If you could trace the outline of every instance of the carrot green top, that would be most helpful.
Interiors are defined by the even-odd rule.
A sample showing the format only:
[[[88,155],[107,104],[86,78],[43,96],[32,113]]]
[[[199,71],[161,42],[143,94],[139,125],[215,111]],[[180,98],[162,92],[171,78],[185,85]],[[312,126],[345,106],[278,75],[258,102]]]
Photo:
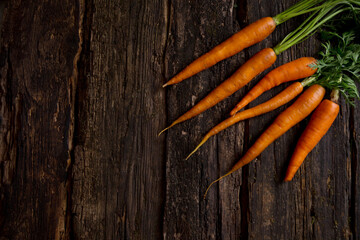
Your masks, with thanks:
[[[355,37],[354,32],[346,32],[339,36],[337,33],[327,32],[337,38],[337,44],[332,44],[328,42],[322,44],[323,50],[319,53],[320,57],[316,63],[311,67],[318,68],[318,70],[312,77],[317,78],[312,84],[316,83],[331,90],[338,90],[345,98],[349,103],[353,105],[353,98],[360,98],[355,82],[360,80],[360,44],[354,43]]]
[[[297,3],[279,14],[272,18],[275,22],[277,26],[278,25],[294,17],[307,13],[314,11],[320,8],[320,6],[316,7],[313,7],[317,4],[318,4],[325,1],[323,0],[302,0]]]
[[[341,13],[348,11],[358,9],[353,5],[360,6],[360,0],[329,0],[317,7],[319,9],[314,12],[295,30],[286,36],[278,45],[273,48],[276,54],[278,55],[292,46],[301,42],[305,40],[318,30],[322,25],[331,20],[336,16]]]

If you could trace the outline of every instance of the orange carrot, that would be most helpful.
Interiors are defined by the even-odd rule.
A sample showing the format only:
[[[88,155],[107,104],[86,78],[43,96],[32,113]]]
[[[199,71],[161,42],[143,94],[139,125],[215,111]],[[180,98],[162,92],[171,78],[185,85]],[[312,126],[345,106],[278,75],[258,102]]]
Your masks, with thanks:
[[[240,31],[231,36],[231,37],[217,46],[207,53],[198,58],[179,73],[167,82],[163,87],[174,84],[178,83],[202,71],[231,56],[232,56],[246,48],[255,44],[261,41],[274,31],[276,23],[272,17],[265,17],[249,25]]]
[[[263,93],[269,90],[274,87],[286,82],[301,79],[313,75],[317,70],[312,68],[308,65],[316,63],[316,60],[311,57],[304,57],[285,64],[275,69],[270,72],[251,89],[242,99],[231,112],[230,115],[234,115],[238,111],[244,107]]]
[[[197,147],[188,155],[187,159],[199,149],[210,137],[215,135],[219,132],[231,126],[240,121],[254,117],[271,111],[287,103],[293,99],[302,92],[303,88],[303,84],[299,82],[295,82],[277,95],[271,99],[259,105],[254,107],[238,113],[234,116],[227,119],[217,125],[208,132]]]
[[[298,169],[306,157],[312,150],[326,133],[329,129],[336,118],[339,112],[339,105],[336,103],[329,100],[324,100],[317,108],[312,115],[310,120],[308,124],[297,143],[296,147],[289,164],[286,174],[285,181],[291,181],[295,174]]]
[[[276,26],[296,16],[315,11],[323,8],[327,9],[332,8],[334,4],[326,4],[326,1],[322,0],[302,0],[295,4],[289,8],[273,17],[264,17],[249,25],[220,44],[207,53],[203,55],[189,65],[183,70],[163,85],[163,87],[178,83],[194,75],[199,72],[208,68],[214,65],[220,61],[236,54],[244,49],[261,41],[273,32]],[[314,7],[316,4],[324,2],[321,6]],[[308,33],[304,31],[300,34],[306,36]]]
[[[318,10],[307,18],[299,27],[289,34],[277,45],[273,49],[269,48],[266,48],[257,53],[238,69],[235,73],[216,88],[208,95],[192,108],[173,122],[172,124],[160,132],[159,135],[168,129],[177,124],[194,117],[218,103],[238,90],[246,84],[257,75],[272,65],[275,61],[278,55],[292,46],[306,39],[310,35],[314,33],[317,29],[332,18],[348,9],[343,6],[337,6],[342,4],[342,1],[326,1]],[[306,2],[308,0],[303,0],[302,2]]]
[[[245,85],[256,76],[263,71],[271,66],[275,62],[277,57],[273,49],[269,48],[265,48],[256,54],[245,63],[230,77],[222,83],[211,92],[207,96],[194,106],[188,111],[177,119],[171,125],[160,132],[159,135],[166,130],[177,124],[196,116],[204,111],[208,109],[232,94],[241,88]]]
[[[256,141],[248,150],[245,154],[233,167],[230,171],[216,180],[211,183],[205,193],[204,198],[212,185],[227,176],[234,172],[242,167],[247,164],[260,154],[263,150],[292,127],[302,120],[312,112],[320,103],[325,94],[325,90],[322,86],[315,84],[310,87],[288,108],[279,115],[274,121]]]

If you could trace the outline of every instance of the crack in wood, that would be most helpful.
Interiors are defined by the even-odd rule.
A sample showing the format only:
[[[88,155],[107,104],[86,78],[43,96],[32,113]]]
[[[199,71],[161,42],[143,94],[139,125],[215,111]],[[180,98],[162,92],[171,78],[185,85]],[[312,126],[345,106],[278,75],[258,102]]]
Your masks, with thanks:
[[[242,183],[240,187],[240,194],[239,199],[241,210],[241,238],[244,239],[249,239],[249,218],[250,214],[249,213],[250,201],[249,196],[250,198],[249,191],[249,167],[245,165],[242,169]],[[245,121],[244,132],[244,139],[245,137],[244,146],[244,152],[248,149],[249,143],[250,130],[249,129],[249,121],[247,120]]]
[[[236,20],[239,24],[241,28],[243,28],[247,26],[249,22],[248,17],[248,13],[247,0],[235,0],[236,7],[237,11],[233,11],[236,12]]]
[[[68,130],[68,157],[66,169],[66,181],[65,183],[67,196],[65,214],[66,212],[65,221],[65,239],[71,239],[72,233],[72,199],[73,187],[72,168],[74,160],[74,149],[76,120],[77,94],[78,85],[79,77],[79,71],[78,67],[83,48],[83,37],[84,18],[86,10],[86,0],[80,0],[77,2],[78,6],[78,48],[73,61],[73,70],[72,75],[69,79],[68,95],[70,111],[70,122]]]
[[[340,238],[345,228],[350,228],[349,240],[358,238],[358,162],[357,133],[359,126],[354,111],[339,118],[333,140],[325,140],[309,155],[311,163],[305,162],[296,179],[288,185],[276,182],[283,162],[279,156],[289,149],[281,144],[274,144],[267,155],[243,168],[241,178],[230,177],[217,185],[217,194],[212,193],[207,201],[201,201],[205,182],[224,171],[243,152],[248,149],[250,141],[275,115],[269,115],[247,121],[235,129],[225,131],[207,144],[193,160],[185,162],[183,158],[195,137],[200,136],[219,120],[224,104],[211,113],[194,120],[183,128],[174,129],[161,139],[156,138],[157,129],[184,109],[189,97],[202,94],[216,82],[209,78],[230,75],[229,69],[235,69],[235,57],[197,75],[183,83],[165,90],[160,88],[167,75],[210,47],[232,33],[239,26],[243,27],[259,17],[287,7],[297,0],[273,2],[262,0],[257,1],[233,0],[215,2],[202,0],[193,2],[165,0],[148,2],[134,1],[80,0],[52,6],[50,1],[43,5],[22,0],[15,0],[3,27],[9,32],[0,51],[0,104],[1,146],[7,149],[1,151],[0,236],[9,239],[35,238],[40,239],[119,239],[221,239],[327,239]],[[244,51],[240,56],[247,58],[261,48],[281,38],[297,24],[295,20],[283,25],[268,39]],[[305,54],[314,52],[316,46],[305,42],[279,58],[279,64]],[[52,17],[59,8],[64,10],[45,26],[43,19]],[[350,166],[344,170],[340,160],[345,155]],[[327,189],[326,180],[327,176],[333,176],[330,186],[336,190]],[[21,16],[27,21],[35,24],[17,23]],[[334,141],[340,146],[344,141],[347,147],[333,147]],[[14,41],[30,37],[29,41]],[[49,86],[60,91],[49,91]]]
[[[357,239],[357,224],[358,216],[356,215],[357,211],[356,207],[357,193],[357,175],[358,163],[357,161],[358,155],[356,139],[355,116],[354,109],[352,106],[350,109],[349,125],[350,139],[351,154],[350,152],[351,162],[351,195],[349,205],[349,218],[350,216],[349,222],[350,230],[352,234],[351,239]]]
[[[0,84],[0,101],[1,105],[0,112],[0,226],[2,227],[6,218],[4,202],[5,194],[5,188],[11,185],[15,173],[17,161],[17,142],[18,134],[21,125],[20,118],[22,107],[22,100],[20,94],[13,98],[11,89],[12,87],[12,66],[10,58],[10,48],[2,48],[0,53],[3,53],[0,62],[0,70],[1,68],[0,77],[6,75],[1,79],[3,79]]]

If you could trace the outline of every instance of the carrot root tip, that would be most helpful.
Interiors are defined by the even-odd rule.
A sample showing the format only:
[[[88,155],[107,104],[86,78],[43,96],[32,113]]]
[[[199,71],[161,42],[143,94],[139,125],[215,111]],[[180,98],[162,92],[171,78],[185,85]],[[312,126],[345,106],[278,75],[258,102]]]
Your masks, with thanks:
[[[213,184],[220,181],[221,180],[235,171],[231,170],[229,172],[217,179],[212,182],[208,187],[204,195],[204,201],[206,197],[208,192]]]
[[[206,135],[203,139],[196,147],[186,158],[185,160],[188,160],[190,157],[191,156],[206,142],[209,138],[208,134],[207,137]]]
[[[163,88],[169,85],[167,84],[169,83],[164,83],[166,84],[162,85]]]
[[[208,192],[213,184],[220,180],[220,179],[213,181],[208,187],[205,192],[203,199],[205,200]]]
[[[199,147],[196,148],[184,159],[187,160],[197,151]]]
[[[159,136],[164,132],[173,126],[171,125],[167,127],[158,133],[158,137]]]
[[[184,159],[187,160],[192,156],[194,152],[192,152]]]
[[[172,124],[161,131],[160,132],[158,135],[159,136],[164,132],[172,127],[182,121],[177,120],[172,123]]]
[[[286,177],[284,180],[284,182],[289,182],[293,179],[292,178]]]
[[[231,117],[232,116],[236,115],[237,111],[238,113],[239,111],[242,107],[243,106],[240,107],[236,106],[230,113]]]

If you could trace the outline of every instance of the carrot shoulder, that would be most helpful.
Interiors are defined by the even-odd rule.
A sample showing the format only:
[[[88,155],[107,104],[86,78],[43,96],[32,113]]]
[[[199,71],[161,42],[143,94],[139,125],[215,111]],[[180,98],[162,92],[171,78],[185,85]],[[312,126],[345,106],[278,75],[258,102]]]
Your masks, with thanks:
[[[231,174],[250,162],[255,158],[268,146],[292,127],[309,115],[320,103],[323,98],[325,93],[325,89],[321,86],[315,84],[310,87],[288,108],[279,115],[274,121],[261,135],[238,162],[236,163],[230,171],[218,179],[211,183],[206,191],[205,196],[207,192],[214,183]]]
[[[220,44],[207,53],[203,55],[194,61],[183,70],[167,82],[163,87],[174,84],[178,83],[200,72],[231,56],[232,56],[246,48],[255,44],[261,41],[273,32],[276,27],[276,23],[272,17],[264,17],[249,25],[240,31],[231,36],[231,37]]]
[[[203,99],[184,114],[174,121],[171,125],[160,132],[159,135],[166,130],[177,124],[187,120],[198,115],[234,93],[245,85],[260,73],[271,66],[275,62],[277,57],[273,49],[269,48],[265,48],[260,51],[251,58],[246,62],[230,77],[222,83],[212,91]]]
[[[312,75],[316,72],[316,69],[311,68],[309,65],[316,63],[316,59],[309,57],[303,57],[285,64],[278,67],[271,71],[250,90],[242,99],[231,112],[230,115],[234,115],[238,111],[254,100],[263,93],[283,83],[300,79],[308,77]]]
[[[289,164],[285,177],[285,181],[291,181],[295,174],[298,169],[306,157],[312,150],[326,133],[329,129],[336,118],[339,112],[339,105],[336,103],[329,100],[324,100],[317,108],[314,112],[307,126],[299,139]]]

